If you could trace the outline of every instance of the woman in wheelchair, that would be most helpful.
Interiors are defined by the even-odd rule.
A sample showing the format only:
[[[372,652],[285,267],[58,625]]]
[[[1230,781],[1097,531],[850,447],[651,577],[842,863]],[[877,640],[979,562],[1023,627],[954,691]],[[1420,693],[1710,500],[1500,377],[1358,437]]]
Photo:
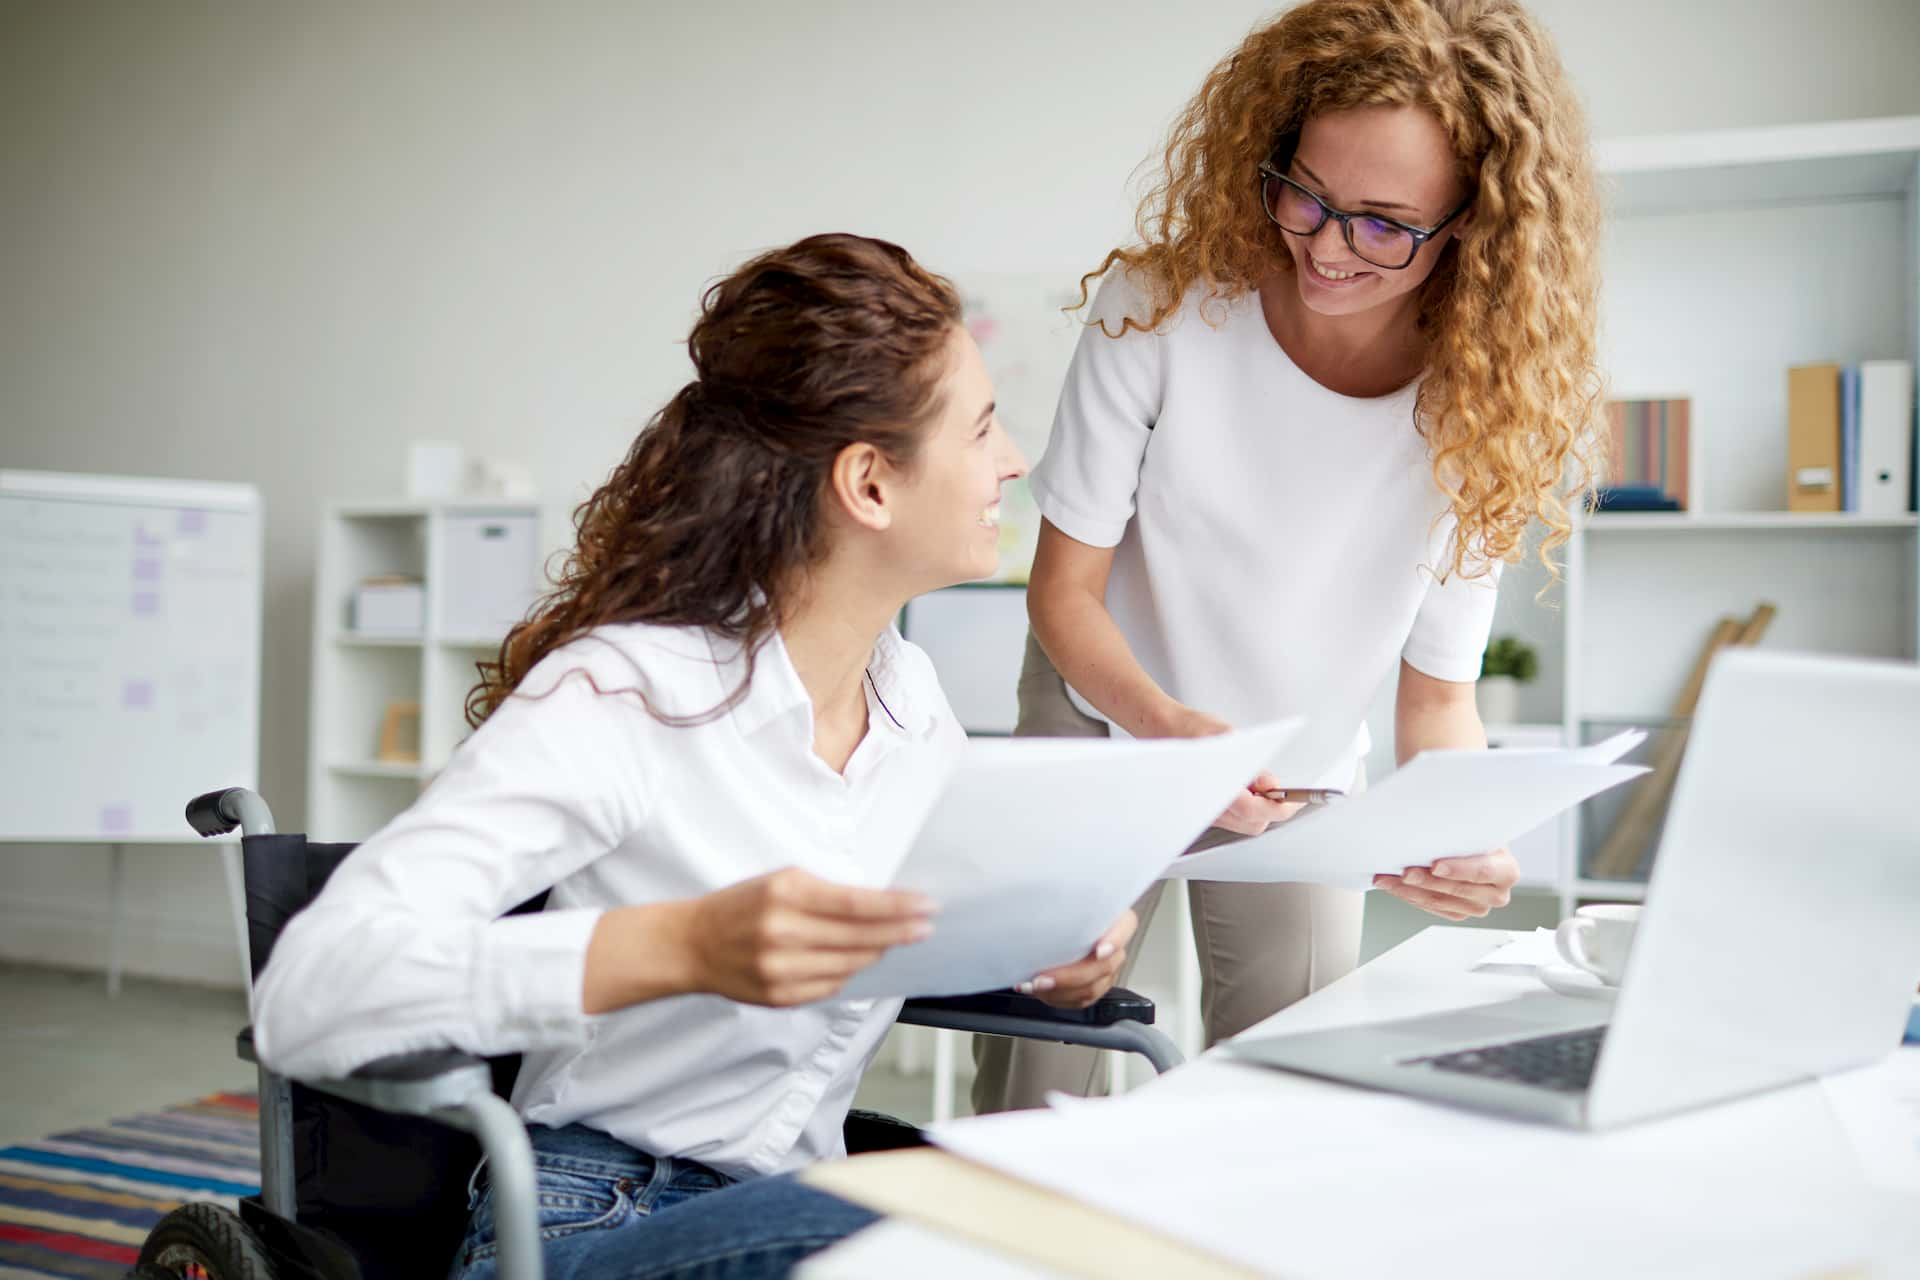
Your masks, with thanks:
[[[696,375],[652,420],[608,480],[576,513],[578,540],[552,592],[508,636],[468,701],[477,729],[415,805],[363,844],[283,932],[256,989],[255,1036],[262,1061],[288,1076],[340,1075],[381,1056],[450,1045],[481,1055],[525,1054],[512,1097],[535,1146],[545,1267],[552,1276],[768,1275],[872,1220],[868,1213],[775,1176],[843,1152],[842,1125],[859,1078],[897,1012],[898,1002],[834,999],[851,974],[938,926],[925,900],[880,888],[964,741],[927,658],[890,625],[909,598],[995,569],[999,488],[1026,465],[995,419],[990,383],[951,286],[890,243],[833,234],[760,256],[708,290],[688,344]],[[1134,926],[1130,913],[1081,961],[1035,978],[1032,988],[1057,1005],[1089,1005],[1112,985]],[[471,1221],[453,1275],[477,1280],[495,1273],[490,1198],[484,1168],[474,1173]],[[512,906],[550,888],[544,911],[502,918]]]

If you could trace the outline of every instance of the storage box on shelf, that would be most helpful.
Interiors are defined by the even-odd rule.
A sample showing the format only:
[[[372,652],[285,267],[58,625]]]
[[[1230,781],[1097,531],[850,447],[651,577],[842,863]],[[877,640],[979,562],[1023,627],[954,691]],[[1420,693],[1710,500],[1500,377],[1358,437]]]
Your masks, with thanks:
[[[540,514],[535,506],[494,501],[335,505],[324,515],[316,583],[307,829],[326,839],[362,840],[407,806],[465,736],[464,699],[477,677],[476,662],[493,654],[506,631],[534,599],[542,584]],[[414,634],[357,632],[350,604],[358,584],[385,575],[419,580],[424,590],[421,628]],[[389,707],[418,704],[417,759],[380,758],[379,748]]]

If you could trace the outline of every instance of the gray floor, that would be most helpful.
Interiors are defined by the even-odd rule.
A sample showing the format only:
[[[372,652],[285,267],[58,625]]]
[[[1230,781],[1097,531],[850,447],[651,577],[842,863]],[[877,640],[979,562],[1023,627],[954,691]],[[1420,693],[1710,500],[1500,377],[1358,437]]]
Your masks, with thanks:
[[[107,996],[103,975],[0,963],[0,1113],[0,1142],[16,1142],[229,1089],[251,1089],[254,1084],[253,1068],[234,1057],[234,1035],[247,1019],[242,993],[129,978],[117,999]]]
[[[247,1017],[241,993],[129,977],[119,998],[108,997],[102,975],[0,963],[0,1143],[22,1141],[223,1090],[253,1088],[253,1069],[235,1058],[232,1039]],[[920,1124],[930,1119],[931,1078],[876,1068],[865,1079],[855,1103]],[[1374,956],[1435,921],[1383,894],[1370,895],[1362,945],[1362,958]],[[1507,929],[1554,923],[1558,903],[1549,896],[1524,897],[1483,924]],[[966,1114],[966,1079],[958,1088],[959,1111]]]

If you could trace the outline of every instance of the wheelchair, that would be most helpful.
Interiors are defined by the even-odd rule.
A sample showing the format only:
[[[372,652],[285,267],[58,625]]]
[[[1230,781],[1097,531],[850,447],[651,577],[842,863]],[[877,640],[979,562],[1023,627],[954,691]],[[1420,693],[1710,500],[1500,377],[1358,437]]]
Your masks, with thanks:
[[[467,1180],[484,1153],[495,1198],[501,1280],[538,1280],[543,1275],[535,1207],[535,1173],[528,1133],[508,1099],[520,1057],[482,1059],[450,1048],[383,1058],[338,1079],[287,1080],[258,1063],[249,1026],[236,1037],[239,1056],[259,1068],[261,1190],[239,1202],[239,1212],[206,1202],[188,1203],[167,1214],[150,1232],[126,1280],[433,1280],[448,1273],[468,1222]],[[186,806],[187,820],[202,837],[241,830],[250,966],[258,977],[285,922],[312,900],[354,846],[310,841],[305,835],[276,833],[271,813],[261,797],[242,787],[199,795]],[[906,1001],[898,1021],[905,1024],[1092,1046],[1142,1054],[1161,1073],[1183,1060],[1171,1040],[1154,1026],[1153,1002],[1118,987],[1087,1010],[1061,1010],[1008,990],[963,997]],[[844,1129],[850,1154],[921,1144],[918,1129],[890,1117],[854,1110]],[[541,910],[544,893],[508,914]]]

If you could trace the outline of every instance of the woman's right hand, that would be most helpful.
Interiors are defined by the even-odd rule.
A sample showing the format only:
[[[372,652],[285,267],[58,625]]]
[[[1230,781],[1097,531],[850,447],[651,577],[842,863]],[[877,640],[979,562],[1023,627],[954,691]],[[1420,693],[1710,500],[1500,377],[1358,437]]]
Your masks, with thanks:
[[[1243,835],[1260,835],[1272,825],[1290,819],[1304,806],[1297,802],[1278,802],[1264,798],[1266,792],[1283,790],[1285,784],[1263,770],[1214,822],[1212,826]],[[1156,726],[1161,737],[1197,737],[1214,736],[1232,731],[1232,726],[1216,717],[1183,705],[1172,709]]]
[[[746,1003],[774,1006],[799,1005],[833,997],[855,973],[873,963],[890,947],[924,940],[932,934],[933,902],[922,895],[903,891],[863,888],[828,882],[796,868],[785,868],[694,899],[688,939],[692,952],[695,989]]]
[[[919,941],[931,935],[934,904],[920,894],[835,884],[790,866],[693,899],[622,907],[605,912],[595,927],[586,956],[582,1009],[593,1016],[650,1000],[688,994],[713,994],[744,1003],[772,1006],[798,1005],[834,997],[853,974],[874,962],[888,947]]]

